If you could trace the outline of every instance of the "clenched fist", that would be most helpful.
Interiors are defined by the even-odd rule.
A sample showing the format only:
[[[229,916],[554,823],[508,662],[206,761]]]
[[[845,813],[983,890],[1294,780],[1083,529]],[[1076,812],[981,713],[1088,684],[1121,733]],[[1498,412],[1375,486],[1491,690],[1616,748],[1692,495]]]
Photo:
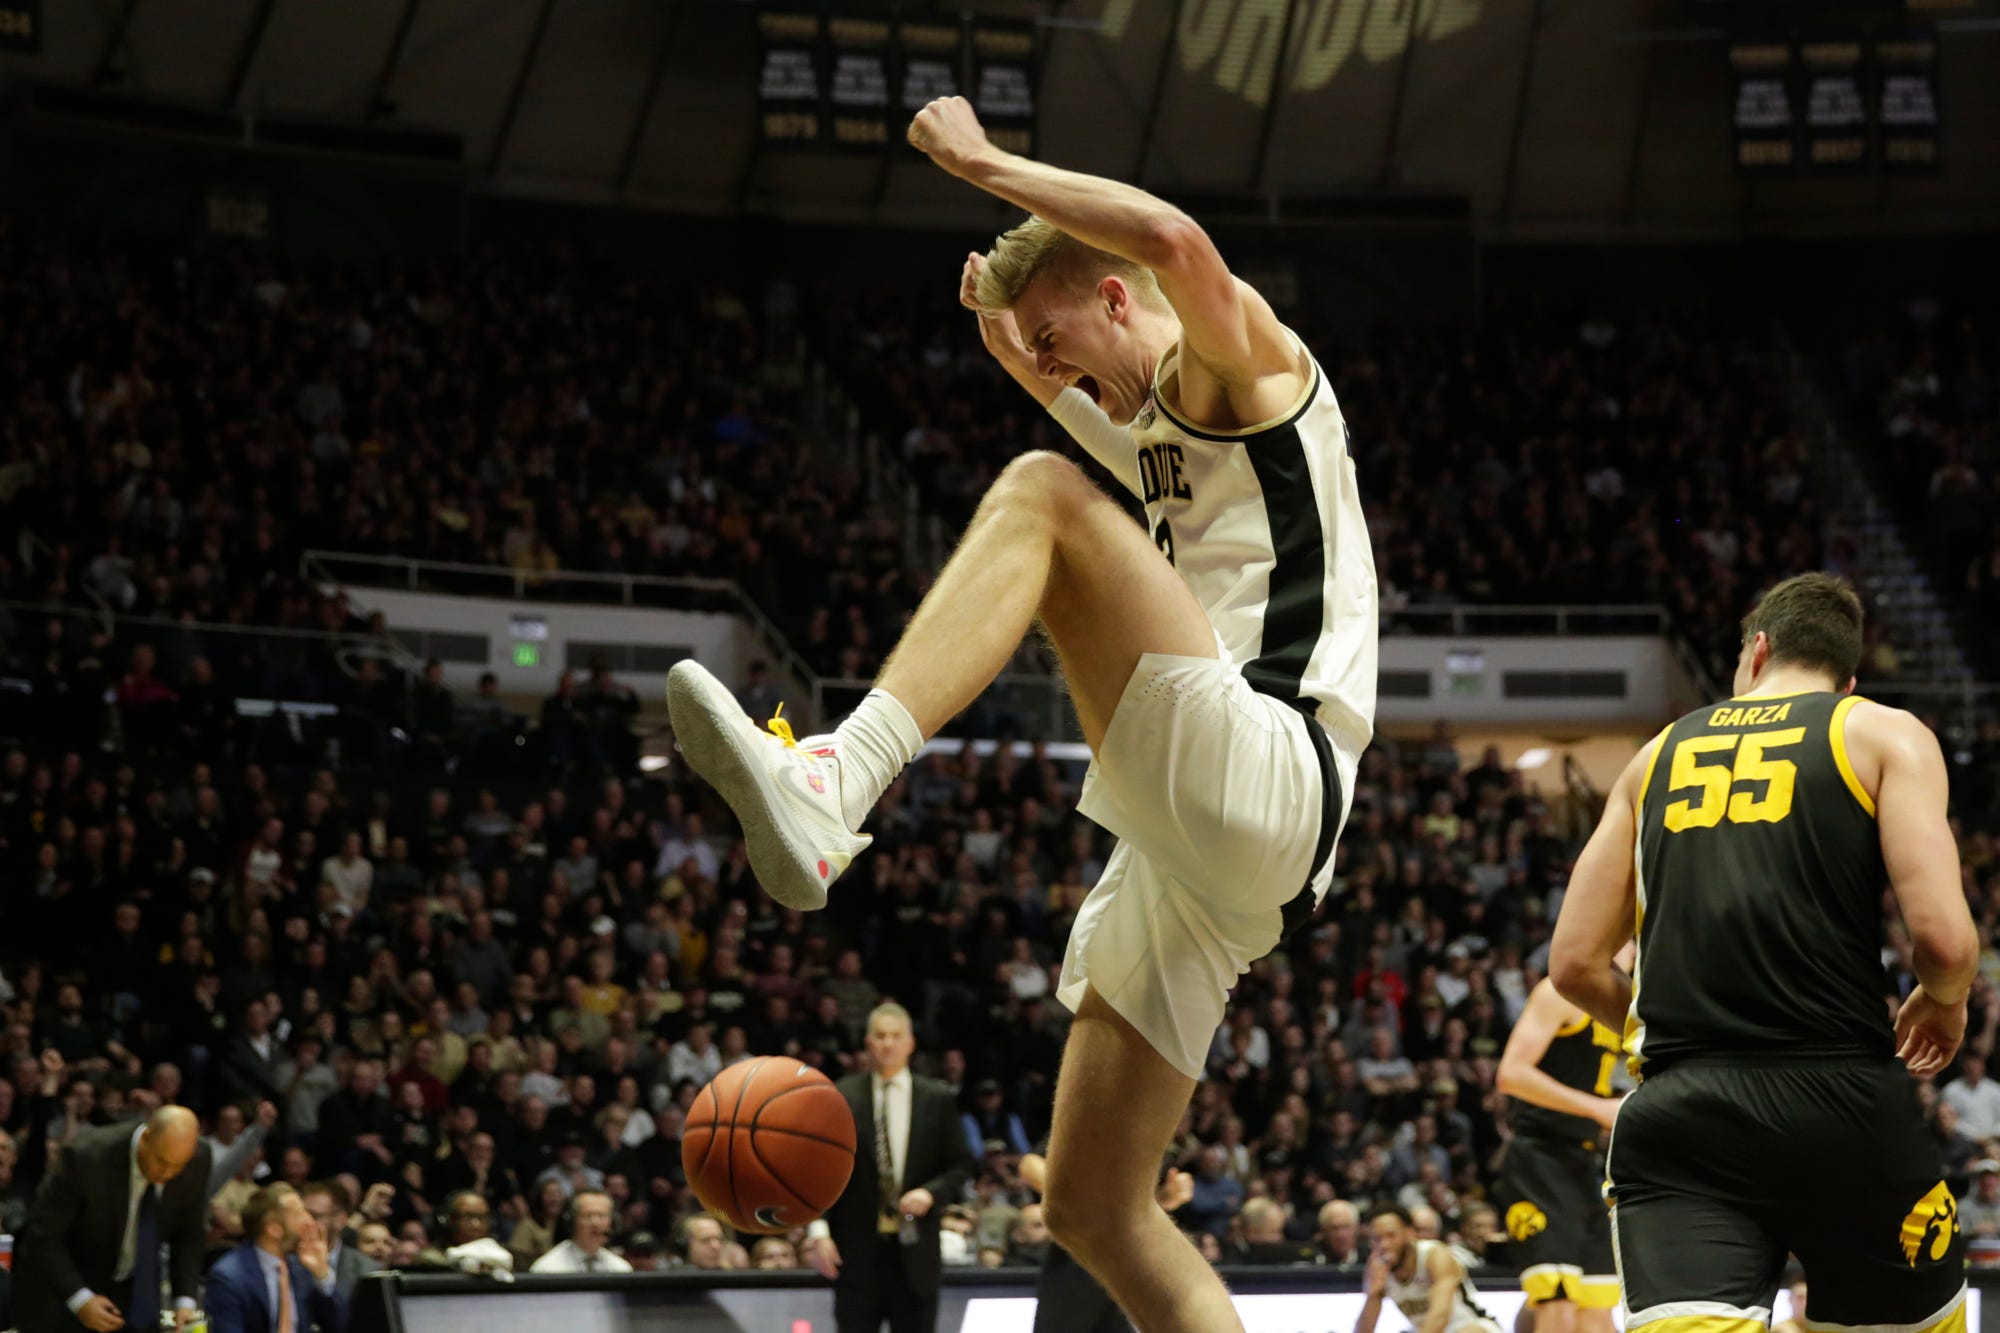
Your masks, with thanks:
[[[948,172],[963,176],[969,166],[983,155],[995,152],[970,102],[962,96],[934,99],[915,116],[907,133],[908,142]]]

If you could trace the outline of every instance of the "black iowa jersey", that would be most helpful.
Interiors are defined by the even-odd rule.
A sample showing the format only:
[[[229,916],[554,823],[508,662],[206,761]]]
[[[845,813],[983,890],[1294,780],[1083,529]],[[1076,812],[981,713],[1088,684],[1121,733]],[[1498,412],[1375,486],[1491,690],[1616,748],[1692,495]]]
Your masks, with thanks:
[[[1880,959],[1880,902],[1887,880],[1872,804],[1848,763],[1843,728],[1857,697],[1809,693],[1738,699],[1690,713],[1662,733],[1637,801],[1638,957],[1626,1041],[1637,1069],[1651,1071],[1680,1057],[1751,1052],[1833,1057],[1888,1056],[1893,1048]]]
[[[1612,1094],[1611,1082],[1622,1047],[1621,1037],[1585,1015],[1558,1029],[1537,1066],[1540,1071],[1570,1088],[1604,1098]],[[1597,1143],[1603,1128],[1594,1119],[1566,1114],[1515,1097],[1509,1112],[1510,1125],[1517,1131],[1573,1144]]]

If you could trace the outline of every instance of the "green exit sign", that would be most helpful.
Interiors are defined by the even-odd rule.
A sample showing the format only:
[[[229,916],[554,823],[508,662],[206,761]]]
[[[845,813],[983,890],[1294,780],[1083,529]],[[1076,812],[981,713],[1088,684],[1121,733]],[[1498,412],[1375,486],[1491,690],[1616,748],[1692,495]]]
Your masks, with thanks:
[[[518,642],[512,645],[512,664],[518,668],[533,668],[539,666],[541,659],[541,646],[531,642]]]

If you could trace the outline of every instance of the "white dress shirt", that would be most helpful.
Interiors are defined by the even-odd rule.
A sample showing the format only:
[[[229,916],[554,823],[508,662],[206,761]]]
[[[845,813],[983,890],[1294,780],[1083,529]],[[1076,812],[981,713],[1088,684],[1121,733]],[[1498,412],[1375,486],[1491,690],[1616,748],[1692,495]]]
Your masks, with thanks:
[[[545,1253],[531,1265],[529,1272],[566,1274],[591,1272],[628,1273],[634,1271],[629,1262],[607,1248],[601,1248],[593,1255],[587,1255],[571,1241],[566,1240]]]
[[[886,1118],[894,1179],[900,1188],[907,1189],[905,1180],[912,1111],[913,1084],[910,1071],[906,1068],[887,1080],[879,1074],[871,1075],[871,1094],[876,1114]],[[872,1162],[874,1154],[873,1142],[866,1146],[866,1159]]]

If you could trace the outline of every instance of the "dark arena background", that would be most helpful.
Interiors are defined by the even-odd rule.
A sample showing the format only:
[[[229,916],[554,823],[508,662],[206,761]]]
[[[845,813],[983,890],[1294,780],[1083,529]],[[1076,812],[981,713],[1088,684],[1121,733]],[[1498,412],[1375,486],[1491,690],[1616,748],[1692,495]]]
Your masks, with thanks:
[[[1047,0],[769,5],[709,0],[0,0],[0,1231],[26,1236],[38,1189],[79,1136],[172,1102],[191,1109],[209,1146],[203,1248],[228,1253],[261,1185],[316,1183],[376,1272],[344,1278],[353,1330],[834,1330],[832,1286],[812,1269],[813,1236],[715,1235],[685,1179],[678,1140],[698,1088],[734,1060],[784,1054],[836,1077],[865,1068],[864,1023],[885,998],[914,1015],[916,1067],[956,1095],[974,1169],[943,1210],[941,1330],[1028,1333],[1048,1234],[1019,1162],[1047,1134],[1069,1014],[1053,995],[1071,926],[1112,845],[1075,807],[1089,754],[1048,650],[1035,638],[890,792],[824,913],[786,912],[758,889],[731,816],[674,750],[665,673],[690,656],[804,737],[853,709],[1000,468],[1029,447],[1084,454],[994,365],[958,295],[960,266],[1020,214],[937,169],[903,139],[925,101],[963,93],[1000,148],[1142,186],[1186,210],[1319,358],[1345,412],[1381,590],[1379,713],[1319,914],[1241,979],[1173,1153],[1195,1188],[1172,1218],[1227,1276],[1249,1330],[1348,1333],[1361,1311],[1368,1209],[1398,1202],[1461,1249],[1485,1310],[1509,1330],[1523,1299],[1494,1182],[1511,1130],[1497,1065],[1547,951],[1570,868],[1621,768],[1667,721],[1731,691],[1742,614],[1772,582],[1814,568],[1850,577],[1869,614],[1859,692],[1919,714],[1941,740],[1981,963],[1964,1056],[1920,1087],[1966,1238],[1974,1329],[1999,1323],[2000,1090],[1966,1067],[2000,1028],[2000,13],[1991,0]],[[527,1273],[575,1227],[564,1200],[585,1185],[609,1192],[618,1275]],[[1883,895],[1884,996],[1914,987],[1909,935]],[[485,1235],[518,1279],[456,1272],[445,1252]]]

